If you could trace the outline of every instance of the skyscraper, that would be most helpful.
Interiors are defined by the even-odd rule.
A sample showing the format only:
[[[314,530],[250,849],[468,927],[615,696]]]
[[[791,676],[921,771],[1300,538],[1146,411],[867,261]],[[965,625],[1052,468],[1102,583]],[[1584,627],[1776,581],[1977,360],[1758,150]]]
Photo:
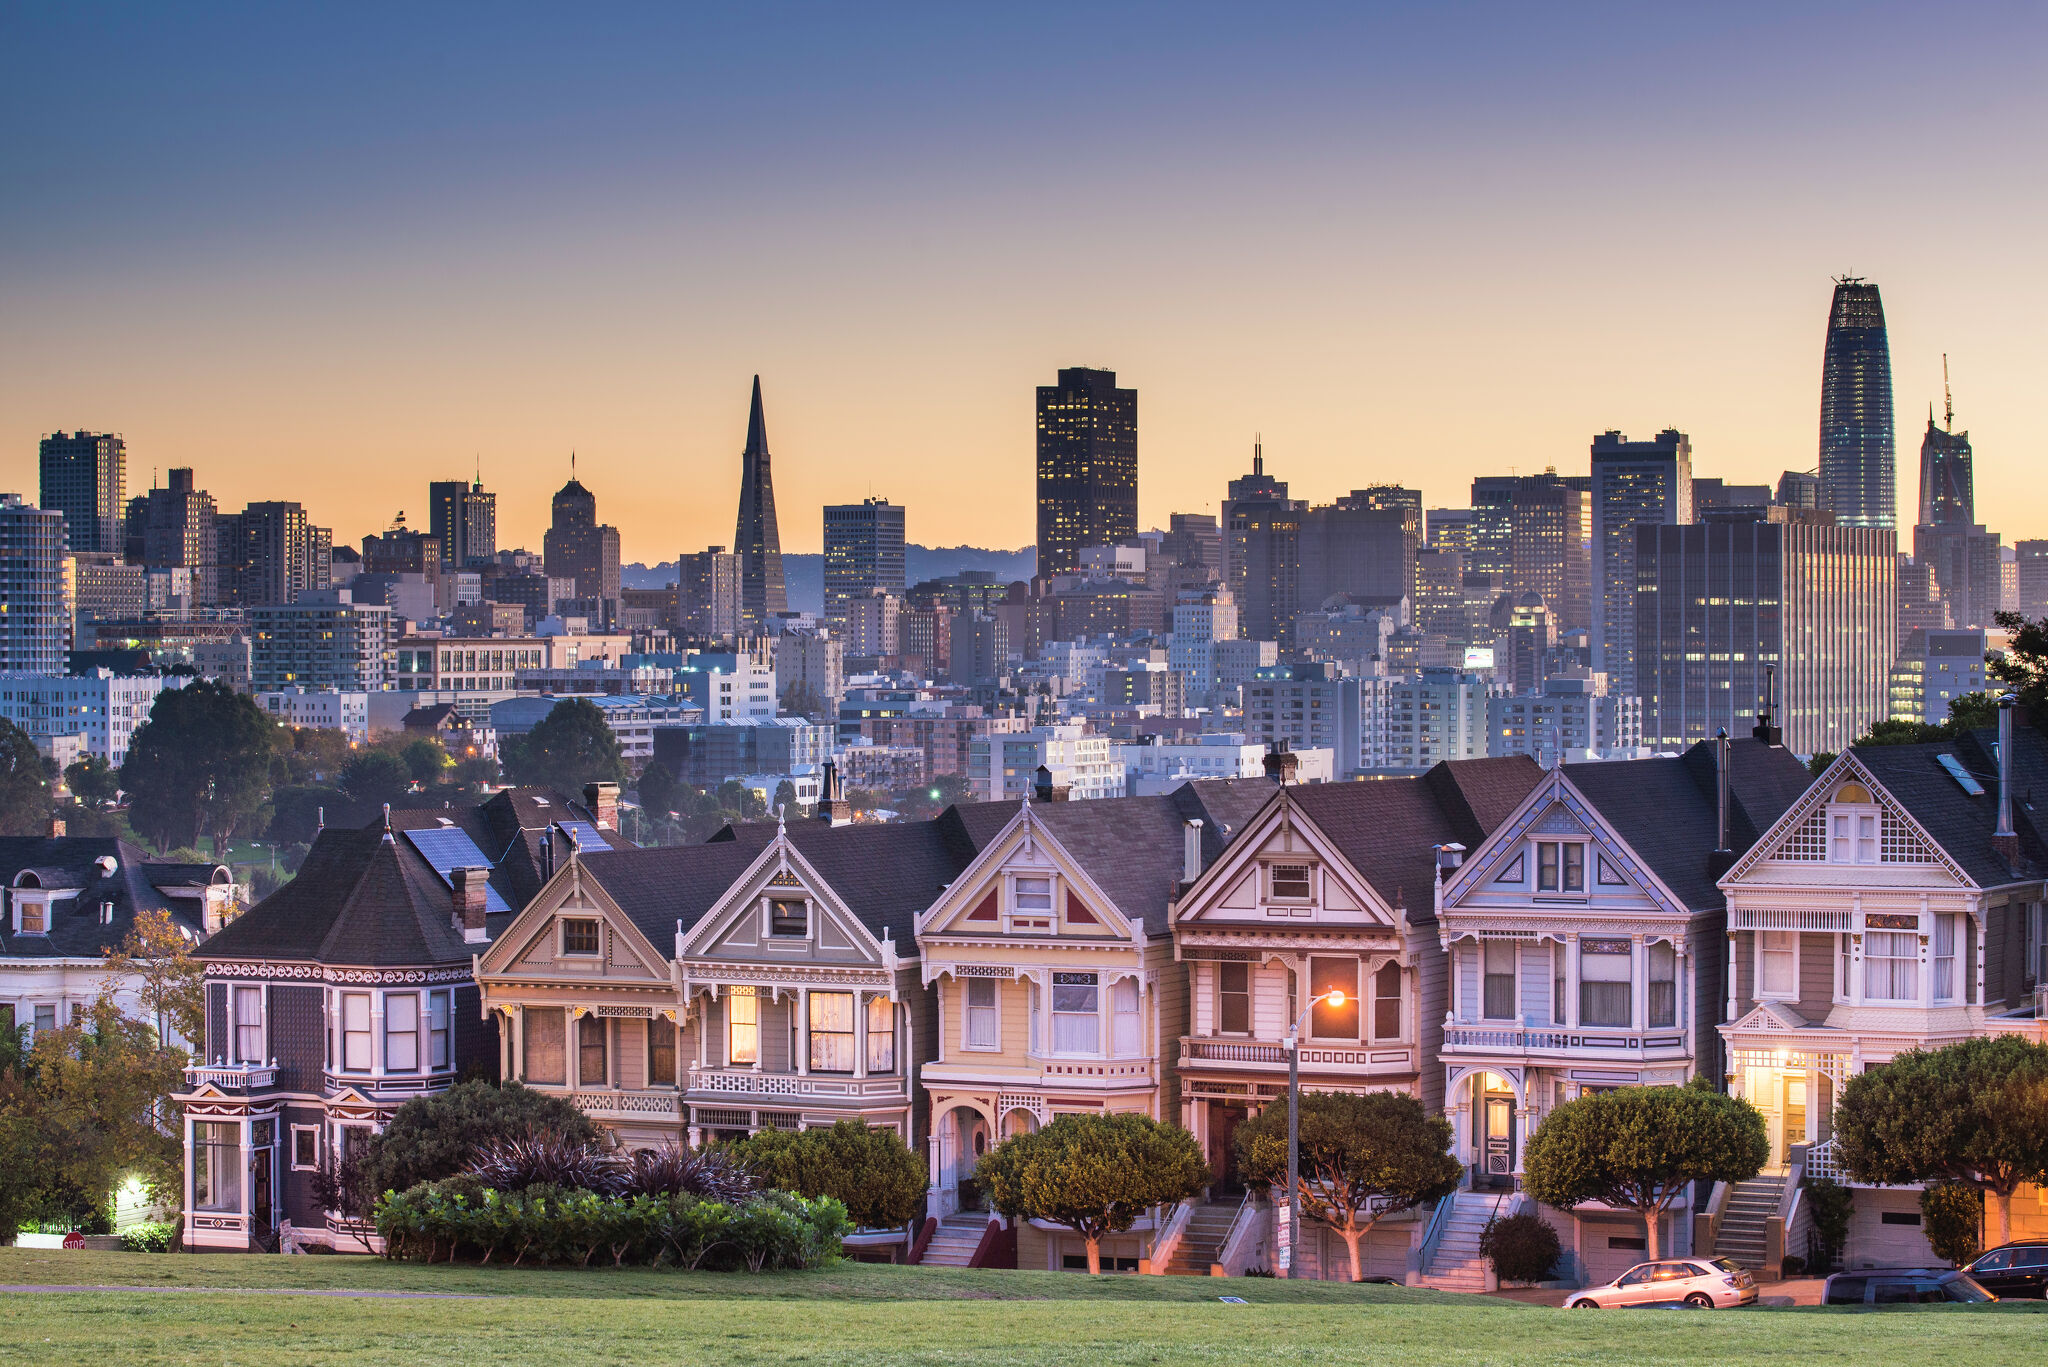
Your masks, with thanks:
[[[1937,429],[1931,405],[1920,453],[1920,481],[1917,526],[1974,524],[1973,454],[1968,432],[1954,432],[1952,402],[1945,393],[1944,424]]]
[[[1037,387],[1037,575],[1042,578],[1075,571],[1084,547],[1120,544],[1137,536],[1138,457],[1135,390],[1116,388],[1114,371],[1070,367],[1059,371],[1057,385]]]
[[[823,610],[827,621],[844,623],[851,602],[880,590],[901,598],[905,588],[905,509],[884,499],[870,498],[858,504],[828,505],[823,510],[824,545]]]
[[[140,546],[141,563],[152,569],[183,568],[190,571],[195,606],[215,606],[224,602],[229,592],[221,571],[216,535],[217,508],[211,494],[197,488],[192,468],[172,468],[168,473],[168,484],[130,502],[127,540]]]
[[[702,552],[681,554],[678,558],[678,631],[689,637],[714,640],[732,636],[740,629],[738,558],[721,546],[713,546]]]
[[[1892,385],[1886,326],[1878,286],[1858,278],[1845,276],[1836,282],[1825,346],[1820,416],[1819,467],[1823,506],[1833,511],[1842,526],[1896,528],[1896,460]]]
[[[743,466],[734,550],[739,562],[741,630],[757,632],[787,605],[759,375],[754,378],[746,445],[742,457]]]
[[[555,494],[552,503],[552,524],[544,537],[545,573],[552,578],[574,578],[578,598],[600,602],[600,616],[615,612],[621,584],[620,540],[617,528],[597,523],[594,495],[571,474],[573,478]]]
[[[1267,474],[1264,469],[1262,442],[1255,437],[1253,464],[1249,474],[1228,482],[1225,498],[1219,512],[1224,554],[1223,577],[1240,603],[1244,601],[1244,538],[1240,530],[1233,530],[1233,512],[1240,503],[1263,502],[1285,503],[1288,499],[1288,484]]]
[[[41,508],[64,515],[71,552],[123,552],[122,526],[125,498],[125,442],[118,436],[80,431],[43,437],[40,448]]]
[[[216,536],[223,600],[244,607],[293,604],[302,590],[329,587],[318,570],[312,528],[302,505],[296,502],[265,502],[249,504],[242,513],[216,517]]]
[[[67,601],[70,569],[66,548],[67,520],[61,512],[28,504],[18,494],[0,494],[0,605],[0,670],[63,675],[71,632],[72,606]]]
[[[451,569],[475,568],[491,561],[496,554],[495,493],[484,491],[479,478],[474,481],[430,481],[430,533],[441,542],[443,567]]]
[[[1595,436],[1591,448],[1591,599],[1591,645],[1594,669],[1607,673],[1610,692],[1620,697],[1635,694],[1635,603],[1636,527],[1647,525],[1683,525],[1693,521],[1690,439],[1685,434],[1669,428],[1649,442],[1632,442],[1615,429]]]

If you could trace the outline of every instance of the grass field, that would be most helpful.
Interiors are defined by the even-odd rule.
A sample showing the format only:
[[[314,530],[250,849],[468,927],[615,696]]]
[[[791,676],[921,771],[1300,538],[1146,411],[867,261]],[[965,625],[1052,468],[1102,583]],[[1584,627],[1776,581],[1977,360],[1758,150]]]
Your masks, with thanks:
[[[1910,1364],[1915,1367],[2039,1363],[2048,1326],[2040,1305],[1918,1311],[1572,1312],[1402,1288],[1246,1280],[1115,1277],[843,1265],[830,1271],[763,1276],[411,1266],[357,1257],[155,1256],[0,1249],[0,1283],[236,1288],[242,1294],[114,1292],[0,1294],[0,1363],[405,1364],[687,1364],[822,1363],[1038,1364],[1309,1363],[1489,1364]],[[480,1299],[357,1299],[265,1294],[274,1288],[429,1292]],[[1246,1306],[1217,1302],[1220,1294],[1245,1296]]]

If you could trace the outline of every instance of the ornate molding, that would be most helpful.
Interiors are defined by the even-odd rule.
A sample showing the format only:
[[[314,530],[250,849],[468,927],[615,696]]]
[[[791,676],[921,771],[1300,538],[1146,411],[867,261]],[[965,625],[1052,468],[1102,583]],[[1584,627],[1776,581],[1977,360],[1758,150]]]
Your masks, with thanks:
[[[208,979],[251,978],[278,981],[317,982],[346,985],[469,983],[475,981],[472,965],[378,969],[276,961],[206,961],[204,974]]]

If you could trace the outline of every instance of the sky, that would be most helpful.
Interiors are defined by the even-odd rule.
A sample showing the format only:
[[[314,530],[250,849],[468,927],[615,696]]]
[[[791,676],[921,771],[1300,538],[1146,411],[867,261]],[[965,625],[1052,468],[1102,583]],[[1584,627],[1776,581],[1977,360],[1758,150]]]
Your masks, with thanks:
[[[2048,360],[2047,11],[2036,5],[1392,6],[1054,5],[148,6],[3,4],[0,19],[0,487],[34,495],[38,437],[79,427],[126,436],[131,494],[183,465],[226,506],[296,498],[342,542],[427,514],[426,482],[480,472],[498,496],[500,544],[535,547],[572,455],[631,563],[731,542],[750,379],[761,374],[784,549],[819,548],[822,504],[878,495],[906,505],[912,541],[1014,547],[1033,539],[1033,391],[1064,365],[1108,366],[1139,393],[1140,521],[1214,508],[1262,433],[1269,470],[1318,502],[1373,482],[1420,486],[1430,506],[1464,505],[1475,474],[1585,470],[1593,433],[1688,431],[1697,473],[1748,483],[1815,466],[1821,351],[1833,275],[1877,281],[1891,326],[1902,510],[1910,520],[1920,435],[1948,353],[1959,425],[1974,437],[1979,515],[2009,540],[2048,535]]]

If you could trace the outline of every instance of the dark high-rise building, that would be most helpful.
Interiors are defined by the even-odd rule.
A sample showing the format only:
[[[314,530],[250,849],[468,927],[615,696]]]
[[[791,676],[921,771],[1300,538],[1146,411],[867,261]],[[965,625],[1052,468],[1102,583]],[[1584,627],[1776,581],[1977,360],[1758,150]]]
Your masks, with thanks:
[[[62,513],[28,504],[17,494],[0,494],[0,605],[0,670],[62,675],[73,628],[66,543],[68,522]]]
[[[905,509],[884,499],[870,498],[858,504],[825,506],[824,511],[823,613],[828,622],[844,623],[851,601],[882,591],[901,597],[905,589]]]
[[[1636,687],[1643,704],[1644,745],[1677,750],[1725,729],[1733,736],[1751,727],[1767,696],[1767,670],[1774,670],[1784,743],[1795,752],[1840,751],[1889,713],[1889,670],[1897,654],[1897,553],[1893,530],[1828,525],[1818,516],[1776,508],[1735,512],[1695,525],[1642,525],[1636,528]]]
[[[1234,500],[1231,506],[1230,537],[1239,547],[1239,576],[1242,592],[1238,594],[1240,630],[1246,638],[1279,642],[1283,648],[1291,648],[1300,597],[1301,547],[1305,508],[1301,502],[1287,499]]]
[[[1233,512],[1239,503],[1271,502],[1284,504],[1288,502],[1288,484],[1267,474],[1264,469],[1262,441],[1255,439],[1252,472],[1229,482],[1218,520],[1222,532],[1224,556],[1224,576],[1239,604],[1244,603],[1244,539],[1234,528]]]
[[[128,558],[134,562],[133,546],[140,548],[141,562],[149,568],[185,568],[191,571],[193,600],[197,606],[215,606],[225,601],[231,587],[224,582],[216,539],[217,508],[210,493],[197,489],[192,468],[174,468],[168,472],[168,487],[152,488],[146,496],[131,502],[127,540],[132,545]]]
[[[430,481],[430,532],[441,543],[443,567],[451,569],[478,568],[494,559],[496,553],[495,494],[482,489],[480,478],[474,481]]]
[[[1946,409],[1943,427],[1937,428],[1931,408],[1921,447],[1917,526],[1930,526],[1975,523],[1972,449],[1968,432],[1954,432],[1952,407]]]
[[[1298,571],[1295,612],[1320,610],[1333,598],[1390,599],[1414,592],[1415,556],[1420,544],[1421,512],[1419,491],[1382,489],[1356,491],[1330,505],[1313,507],[1299,514]],[[1291,641],[1293,636],[1274,638]]]
[[[216,539],[224,600],[243,607],[291,605],[302,590],[329,586],[320,568],[312,528],[302,505],[295,502],[262,502],[248,505],[242,513],[216,517]]]
[[[1777,489],[1776,500],[1779,505],[1789,508],[1817,509],[1822,506],[1821,486],[1818,475],[1812,472],[1794,471],[1784,471],[1781,476]]]
[[[754,378],[740,493],[734,550],[739,562],[742,630],[759,631],[787,606],[787,602],[759,375]]]
[[[1221,581],[1225,579],[1224,535],[1217,517],[1205,514],[1171,513],[1169,519],[1169,528],[1161,548],[1178,569],[1190,572],[1183,576],[1181,582],[1193,582],[1198,579]]]
[[[1892,382],[1886,326],[1878,287],[1861,279],[1846,276],[1836,282],[1826,339],[1820,414],[1819,460],[1822,506],[1834,512],[1839,524],[1849,527],[1896,528],[1896,459]]]
[[[1615,429],[1595,436],[1591,448],[1591,553],[1590,634],[1594,668],[1607,673],[1611,695],[1634,695],[1636,527],[1648,525],[1681,525],[1693,522],[1693,483],[1689,437],[1669,428],[1650,441],[1631,441]]]
[[[594,495],[572,476],[571,480],[552,498],[552,524],[543,541],[545,572],[550,578],[575,579],[577,598],[602,601],[605,612],[616,614],[621,582],[619,533],[615,527],[597,523]]]
[[[1037,576],[1044,578],[1076,571],[1085,547],[1123,544],[1137,535],[1138,475],[1136,390],[1116,388],[1114,371],[1071,368],[1059,370],[1057,385],[1037,388]]]
[[[70,551],[122,553],[124,547],[122,530],[125,498],[125,442],[118,436],[78,431],[43,437],[40,448],[41,508],[64,515]]]
[[[677,629],[686,636],[707,641],[735,636],[740,628],[740,599],[738,558],[721,546],[713,546],[702,552],[681,554],[678,558]]]

